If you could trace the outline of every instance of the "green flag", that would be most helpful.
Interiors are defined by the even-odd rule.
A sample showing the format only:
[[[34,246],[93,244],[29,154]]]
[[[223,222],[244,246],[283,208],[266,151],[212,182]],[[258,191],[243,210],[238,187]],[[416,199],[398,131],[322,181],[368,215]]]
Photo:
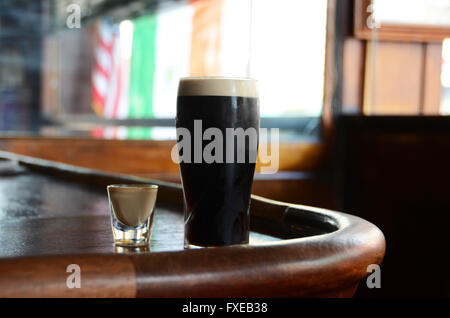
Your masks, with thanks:
[[[133,22],[134,26],[132,47],[131,68],[130,76],[129,99],[130,104],[128,118],[149,118],[153,117],[153,88],[155,68],[155,48],[156,38],[157,20],[155,15],[148,15],[135,19]]]

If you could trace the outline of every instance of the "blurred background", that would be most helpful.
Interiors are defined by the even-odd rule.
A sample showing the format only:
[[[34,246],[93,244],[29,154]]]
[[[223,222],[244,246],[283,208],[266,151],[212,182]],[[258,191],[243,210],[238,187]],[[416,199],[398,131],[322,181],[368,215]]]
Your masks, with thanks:
[[[97,137],[129,139],[142,138],[170,139],[175,137],[174,130],[160,127],[172,126],[175,113],[176,94],[179,78],[187,76],[233,76],[258,78],[261,91],[262,116],[277,119],[292,128],[297,128],[290,119],[304,117],[303,124],[309,123],[307,134],[317,129],[318,121],[309,119],[320,116],[322,107],[326,32],[327,0],[310,2],[282,1],[274,7],[273,1],[229,0],[187,1],[56,1],[49,0],[29,4],[25,1],[6,1],[2,4],[1,23],[2,34],[1,55],[1,106],[2,118],[0,129],[5,131],[22,130],[46,131],[55,125]],[[310,86],[299,99],[297,89],[299,85]],[[311,48],[304,51],[302,41],[310,42]],[[292,29],[303,30],[293,38]],[[127,119],[150,119],[141,121],[127,121]],[[307,32],[311,26],[318,32]],[[150,130],[149,124],[160,128]]]
[[[189,1],[163,0],[57,0],[21,1],[3,0],[0,5],[0,150],[92,168],[176,182],[180,182],[178,168],[170,159],[170,150],[175,142],[174,120],[179,77],[208,75],[252,77],[259,81],[261,109],[261,127],[280,128],[279,171],[272,175],[255,174],[253,193],[274,199],[334,209],[361,216],[379,226],[386,236],[387,250],[382,269],[382,288],[371,290],[361,286],[356,295],[362,297],[450,296],[450,234],[450,198],[448,194],[450,171],[450,0],[193,0]]]

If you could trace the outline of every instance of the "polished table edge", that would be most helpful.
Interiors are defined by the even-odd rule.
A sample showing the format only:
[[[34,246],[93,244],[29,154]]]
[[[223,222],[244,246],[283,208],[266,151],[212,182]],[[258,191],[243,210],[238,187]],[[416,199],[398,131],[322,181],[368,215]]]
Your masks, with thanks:
[[[262,245],[248,245],[224,247],[209,249],[124,255],[120,254],[91,254],[35,256],[0,259],[0,297],[187,297],[271,297],[337,295],[342,294],[342,290],[354,291],[358,281],[368,274],[367,267],[371,264],[381,264],[385,251],[385,240],[382,232],[374,225],[356,216],[324,209],[276,201],[252,195],[252,214],[281,222],[309,213],[315,217],[328,220],[337,229],[330,233],[266,243]],[[162,199],[182,207],[182,186],[172,183],[98,171],[0,151],[0,158],[13,160],[30,168],[38,168],[58,177],[72,173],[90,184],[104,185],[113,182],[125,182],[154,183],[160,185]],[[65,270],[69,264],[77,264],[81,267],[82,288],[68,288],[66,282],[69,275]]]

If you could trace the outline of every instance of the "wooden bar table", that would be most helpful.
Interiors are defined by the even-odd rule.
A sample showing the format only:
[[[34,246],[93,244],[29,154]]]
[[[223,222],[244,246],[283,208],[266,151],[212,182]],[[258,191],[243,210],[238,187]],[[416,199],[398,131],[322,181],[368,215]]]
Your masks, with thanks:
[[[252,195],[250,244],[199,250],[183,250],[183,199],[181,185],[118,174],[113,174],[0,151],[0,277],[0,297],[307,297],[349,297],[353,295],[360,281],[367,275],[367,267],[371,264],[380,264],[385,254],[385,240],[383,234],[375,225],[355,216],[323,209],[274,201]],[[160,185],[150,248],[138,250],[114,247],[105,185],[113,183],[151,183]],[[66,282],[70,274],[67,270],[72,263],[80,266],[81,288],[68,288]]]

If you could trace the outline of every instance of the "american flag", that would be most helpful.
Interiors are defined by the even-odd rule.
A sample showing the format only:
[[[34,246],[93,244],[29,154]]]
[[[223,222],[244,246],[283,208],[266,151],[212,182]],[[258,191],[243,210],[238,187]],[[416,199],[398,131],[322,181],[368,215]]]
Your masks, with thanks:
[[[94,66],[92,74],[91,90],[92,96],[92,106],[95,112],[100,116],[108,118],[117,118],[122,88],[121,77],[119,38],[117,27],[106,21],[98,23],[98,31],[97,35],[94,62]]]

